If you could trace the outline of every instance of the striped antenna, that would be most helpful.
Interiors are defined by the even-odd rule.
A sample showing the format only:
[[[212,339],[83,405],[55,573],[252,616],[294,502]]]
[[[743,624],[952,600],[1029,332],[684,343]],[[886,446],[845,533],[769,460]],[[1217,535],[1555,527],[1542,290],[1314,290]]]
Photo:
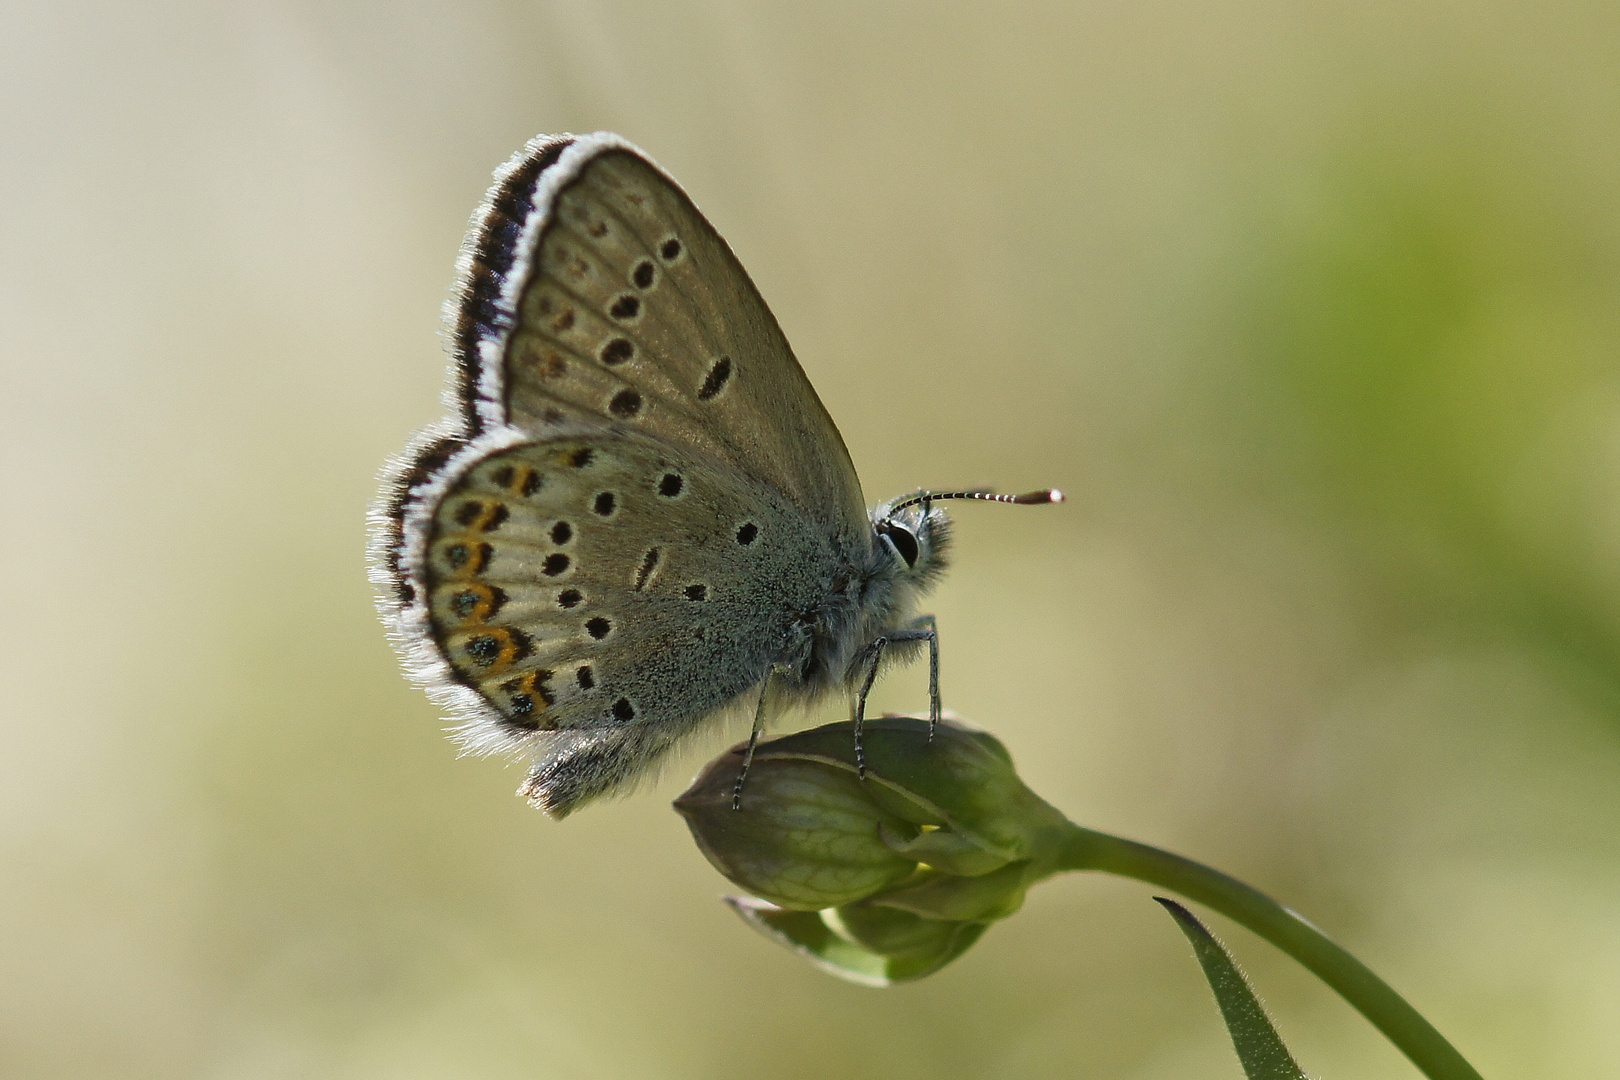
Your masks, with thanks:
[[[1002,495],[983,489],[973,490],[938,492],[923,490],[905,498],[890,508],[890,515],[913,504],[926,504],[936,501],[959,499],[988,501],[1022,505],[1037,505],[1064,502],[1066,497],[1058,489],[1043,489],[1016,495]]]

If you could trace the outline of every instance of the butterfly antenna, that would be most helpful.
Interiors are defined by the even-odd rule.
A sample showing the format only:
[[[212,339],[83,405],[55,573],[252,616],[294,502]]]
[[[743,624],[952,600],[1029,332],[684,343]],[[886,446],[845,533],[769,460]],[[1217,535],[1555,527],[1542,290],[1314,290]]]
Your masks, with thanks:
[[[987,501],[1023,505],[1037,505],[1064,502],[1066,497],[1058,489],[1043,489],[1015,495],[998,494],[985,489],[940,492],[924,490],[905,498],[890,508],[890,515],[914,504],[923,504],[925,513],[932,502],[957,499]]]

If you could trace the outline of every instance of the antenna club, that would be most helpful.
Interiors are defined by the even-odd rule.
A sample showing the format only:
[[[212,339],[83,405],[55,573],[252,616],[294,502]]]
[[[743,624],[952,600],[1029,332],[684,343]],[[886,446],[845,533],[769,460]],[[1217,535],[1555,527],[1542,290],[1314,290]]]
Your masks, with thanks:
[[[1062,491],[1055,489],[1044,489],[1013,496],[1010,501],[1024,505],[1035,505],[1065,502],[1066,498]]]

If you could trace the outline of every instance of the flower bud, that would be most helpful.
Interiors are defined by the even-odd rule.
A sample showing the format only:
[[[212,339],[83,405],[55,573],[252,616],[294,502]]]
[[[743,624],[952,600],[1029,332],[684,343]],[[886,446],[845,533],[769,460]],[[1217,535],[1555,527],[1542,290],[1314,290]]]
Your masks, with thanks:
[[[788,757],[758,753],[749,770],[741,810],[733,810],[733,794],[743,752],[736,748],[711,764],[674,806],[685,816],[699,847],[721,873],[752,894],[788,909],[819,910],[862,899],[912,876],[918,861],[886,843],[884,837],[915,838],[919,829],[875,804],[854,772]]]
[[[926,720],[887,716],[863,728],[865,777],[857,772],[852,725],[845,721],[760,744],[745,783],[740,809],[733,809],[733,792],[744,749],[737,747],[711,764],[676,802],[704,853],[723,875],[761,900],[734,897],[730,902],[751,925],[830,971],[873,986],[922,976],[962,954],[991,922],[1016,912],[1029,886],[1049,874],[1064,819],[1020,782],[1004,747],[990,735],[945,721],[930,739]]]

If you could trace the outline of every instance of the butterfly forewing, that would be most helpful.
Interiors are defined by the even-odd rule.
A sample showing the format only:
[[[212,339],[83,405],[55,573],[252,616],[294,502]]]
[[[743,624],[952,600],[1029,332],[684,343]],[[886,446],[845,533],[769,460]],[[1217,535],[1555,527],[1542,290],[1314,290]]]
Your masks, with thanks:
[[[818,524],[851,545],[865,544],[868,530],[857,477],[839,435],[754,286],[726,244],[674,183],[639,155],[615,146],[590,156],[560,190],[538,235],[529,277],[518,296],[515,322],[504,357],[508,422],[540,432],[568,406],[713,457],[776,488]]]

